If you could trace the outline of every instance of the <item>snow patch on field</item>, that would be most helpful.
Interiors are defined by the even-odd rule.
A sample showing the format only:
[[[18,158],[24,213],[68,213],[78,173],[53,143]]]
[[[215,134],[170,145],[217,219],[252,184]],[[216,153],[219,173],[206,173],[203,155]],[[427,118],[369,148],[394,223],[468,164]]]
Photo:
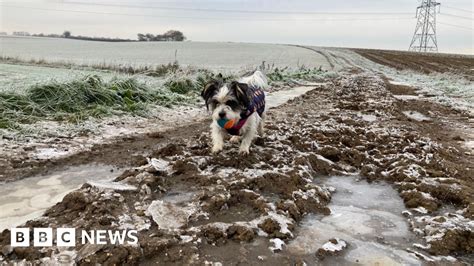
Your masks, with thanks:
[[[180,65],[202,67],[223,71],[228,71],[245,69],[251,70],[265,62],[276,67],[291,67],[296,68],[302,65],[310,67],[322,67],[329,70],[329,64],[322,55],[298,47],[274,44],[263,44],[211,42],[145,42],[113,43],[89,42],[60,38],[43,38],[0,36],[0,42],[2,46],[2,55],[14,57],[25,60],[36,59],[42,59],[48,62],[62,62],[89,65],[99,64],[129,66],[133,67],[142,66],[152,66],[172,63],[177,60]]]

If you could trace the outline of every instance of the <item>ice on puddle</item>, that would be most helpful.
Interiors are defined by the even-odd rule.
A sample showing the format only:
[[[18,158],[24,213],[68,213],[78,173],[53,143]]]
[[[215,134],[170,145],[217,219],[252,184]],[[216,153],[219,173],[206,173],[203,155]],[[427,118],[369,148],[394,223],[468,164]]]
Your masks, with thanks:
[[[431,121],[431,118],[428,117],[416,111],[404,111],[403,114],[410,119],[420,122],[427,121]]]
[[[147,215],[150,215],[157,225],[162,229],[166,229],[171,230],[178,229],[187,223],[190,216],[198,210],[195,205],[190,204],[183,206],[170,202],[166,202],[162,200],[157,200],[152,202],[146,211]]]
[[[31,177],[16,181],[3,184],[0,188],[0,231],[4,229],[20,225],[25,222],[40,217],[46,209],[61,201],[63,197],[73,190],[79,188],[93,176],[96,182],[103,180],[109,180],[117,174],[111,171],[112,166],[91,164],[75,167],[71,167],[61,171],[56,171],[50,174]]]
[[[267,111],[270,108],[276,107],[285,103],[290,100],[308,92],[312,90],[316,87],[308,87],[304,86],[306,87],[295,87],[290,90],[285,90],[277,91],[267,95],[265,100],[266,102],[266,107]],[[320,84],[313,84],[316,85],[322,85]]]
[[[61,175],[53,175],[53,176],[46,178],[43,179],[37,182],[37,185],[42,186],[56,186],[61,184]]]
[[[302,220],[295,239],[288,243],[287,248],[288,252],[300,256],[314,254],[320,248],[339,248],[339,246],[330,246],[328,241],[333,238],[342,239],[352,247],[342,256],[325,258],[326,263],[343,264],[351,263],[372,264],[421,264],[414,254],[407,253],[405,249],[412,246],[410,239],[412,235],[404,218],[401,214],[405,209],[402,201],[395,190],[385,183],[379,184],[369,184],[365,181],[356,181],[356,177],[350,176],[333,176],[324,181],[324,185],[328,185],[336,188],[336,192],[332,195],[332,199],[328,206],[331,210],[331,215],[322,217],[314,215],[309,215]],[[379,244],[381,238],[384,244]]]

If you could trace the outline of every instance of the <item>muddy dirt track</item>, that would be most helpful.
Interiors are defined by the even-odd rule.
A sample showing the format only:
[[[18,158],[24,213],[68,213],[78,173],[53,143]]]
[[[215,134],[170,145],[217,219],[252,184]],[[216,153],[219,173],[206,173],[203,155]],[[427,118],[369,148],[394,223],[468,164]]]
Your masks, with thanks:
[[[357,53],[365,57],[374,62],[401,70],[408,69],[425,73],[425,74],[434,73],[446,73],[446,72],[458,74],[465,77],[469,80],[474,81],[474,56],[470,55],[438,54],[424,54],[400,51],[375,50],[367,49],[352,49]]]
[[[337,252],[322,248],[316,253],[301,255],[284,248],[298,236],[300,222],[309,214],[327,216],[332,212],[327,206],[335,189],[318,183],[320,179],[334,175],[359,176],[371,182],[386,181],[395,188],[407,207],[406,219],[416,237],[415,245],[403,252],[426,263],[449,262],[453,259],[473,263],[474,239],[472,224],[474,216],[474,183],[473,154],[463,146],[464,133],[452,125],[467,124],[470,115],[425,100],[399,99],[395,95],[413,93],[410,88],[393,85],[385,78],[364,73],[347,73],[326,86],[317,87],[305,95],[269,112],[266,135],[256,141],[249,156],[240,157],[235,144],[228,144],[222,154],[210,155],[208,123],[196,123],[185,130],[177,129],[163,133],[132,137],[114,144],[98,146],[91,153],[81,154],[56,162],[48,162],[46,166],[96,161],[114,164],[125,164],[135,167],[120,174],[113,183],[101,184],[92,182],[69,194],[59,203],[49,209],[41,219],[27,222],[27,227],[74,227],[80,229],[118,229],[135,228],[139,230],[139,244],[126,246],[102,245],[79,245],[69,251],[56,248],[13,248],[9,247],[10,233],[7,229],[0,236],[0,250],[7,261],[55,262],[60,258],[83,265],[124,263],[128,265],[139,264],[207,264],[218,261],[224,264],[313,264],[328,261],[336,253],[342,256],[351,249],[351,243]],[[327,241],[336,246],[340,242],[328,234]]]

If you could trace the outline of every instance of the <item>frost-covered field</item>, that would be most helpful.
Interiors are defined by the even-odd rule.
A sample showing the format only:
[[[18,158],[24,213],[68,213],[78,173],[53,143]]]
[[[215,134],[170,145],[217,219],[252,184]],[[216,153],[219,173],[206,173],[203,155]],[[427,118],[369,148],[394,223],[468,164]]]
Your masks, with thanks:
[[[51,38],[17,37],[0,37],[1,56],[13,57],[25,60],[44,60],[48,62],[64,62],[89,65],[102,64],[141,66],[146,65],[159,65],[177,61],[182,65],[187,65],[222,70],[239,70],[243,68],[254,68],[264,61],[270,65],[274,64],[280,67],[297,67],[303,65],[310,67],[322,67],[327,69],[327,62],[322,55],[307,50],[291,46],[272,44],[222,43],[187,42],[128,42],[124,43],[96,42]]]
[[[72,80],[81,78],[88,75],[100,75],[105,80],[110,80],[111,78],[119,76],[124,77],[129,77],[125,75],[114,73],[107,71],[81,70],[77,69],[55,68],[39,66],[18,65],[12,64],[4,64],[0,63],[0,92],[11,92],[22,93],[31,86],[36,85],[40,85],[50,83],[51,81],[64,82],[68,82]],[[150,83],[154,79],[149,79]]]

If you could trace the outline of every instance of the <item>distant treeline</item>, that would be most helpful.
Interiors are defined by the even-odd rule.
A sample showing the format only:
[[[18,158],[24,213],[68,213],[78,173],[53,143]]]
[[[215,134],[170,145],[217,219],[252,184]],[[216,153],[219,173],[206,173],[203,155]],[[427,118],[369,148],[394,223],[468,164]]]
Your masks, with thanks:
[[[143,34],[141,33],[137,34],[138,40],[129,39],[113,38],[102,37],[76,36],[72,35],[70,31],[64,31],[63,34],[46,34],[42,33],[36,34],[31,34],[27,32],[13,32],[13,36],[29,36],[40,37],[59,38],[63,38],[81,40],[93,41],[116,42],[125,42],[148,41],[183,41],[187,39],[182,32],[175,30],[170,30],[163,34],[154,35],[149,33]]]
[[[182,32],[175,30],[170,30],[162,34],[154,35],[149,33],[143,34],[141,33],[137,34],[138,40],[139,41],[182,41],[186,40],[186,38]]]

